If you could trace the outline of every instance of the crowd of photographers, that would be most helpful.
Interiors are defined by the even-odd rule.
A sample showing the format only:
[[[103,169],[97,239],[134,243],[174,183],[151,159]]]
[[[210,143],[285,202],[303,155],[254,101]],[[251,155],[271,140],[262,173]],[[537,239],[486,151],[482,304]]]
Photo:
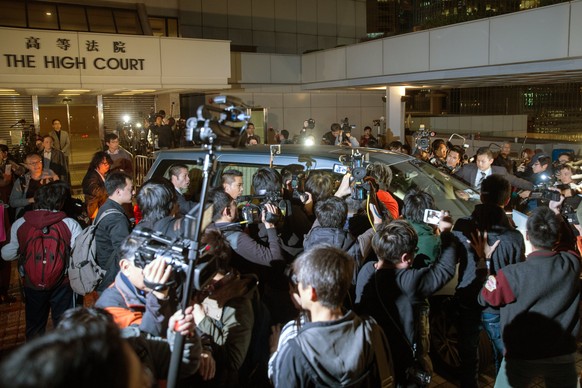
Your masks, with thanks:
[[[577,167],[570,154],[561,155],[554,165],[545,154],[536,154],[529,160],[511,161],[509,143],[495,156],[489,148],[478,150],[474,163],[469,163],[462,148],[437,140],[415,153],[443,171],[465,180],[478,194],[481,202],[469,217],[453,221],[444,210],[427,218],[426,210],[437,210],[431,194],[413,189],[401,201],[390,193],[391,167],[378,163],[365,164],[358,151],[344,162],[350,169],[339,182],[336,174],[322,171],[304,171],[303,165],[289,165],[280,170],[260,167],[253,175],[251,193],[244,192],[242,171],[223,170],[221,183],[207,192],[213,210],[200,244],[200,263],[213,263],[214,269],[184,310],[177,309],[184,291],[186,214],[195,208],[199,193],[189,192],[191,172],[185,164],[169,167],[167,178],[153,178],[143,184],[136,198],[142,218],[132,230],[121,205],[130,199],[134,189],[130,177],[120,173],[107,174],[104,184],[108,197],[105,207],[117,210],[116,220],[97,229],[97,242],[107,246],[107,276],[99,288],[95,308],[70,310],[61,316],[54,333],[32,340],[8,358],[0,368],[0,386],[41,386],[50,379],[57,386],[89,386],[83,378],[90,376],[100,385],[131,386],[136,373],[142,383],[164,380],[170,366],[173,338],[177,332],[187,337],[179,384],[204,387],[289,386],[428,386],[433,372],[430,351],[429,297],[453,278],[459,263],[454,309],[458,318],[461,387],[478,387],[478,345],[481,328],[485,328],[493,346],[499,386],[524,386],[536,373],[545,376],[548,386],[575,387],[577,382],[574,355],[579,325],[578,311],[580,263],[577,253],[579,189],[574,180]],[[533,248],[526,261],[526,242],[505,212],[512,206],[528,213],[527,239]],[[84,375],[75,369],[73,348],[92,360]],[[341,128],[331,127],[329,143],[359,143],[352,137],[337,141]],[[21,360],[26,360],[27,379],[15,372]],[[99,208],[96,217],[106,212]]]

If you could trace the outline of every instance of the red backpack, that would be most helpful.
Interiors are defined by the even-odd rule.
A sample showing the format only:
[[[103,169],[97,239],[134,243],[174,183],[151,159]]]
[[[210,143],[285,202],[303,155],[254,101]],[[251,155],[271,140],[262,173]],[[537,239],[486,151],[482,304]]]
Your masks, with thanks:
[[[62,217],[55,223],[41,228],[35,226],[29,222],[24,222],[18,230],[17,233],[19,243],[20,265],[24,272],[25,283],[27,287],[39,290],[50,290],[60,285],[65,276],[70,252],[71,233],[69,229],[62,219],[66,217],[65,213],[62,213]]]

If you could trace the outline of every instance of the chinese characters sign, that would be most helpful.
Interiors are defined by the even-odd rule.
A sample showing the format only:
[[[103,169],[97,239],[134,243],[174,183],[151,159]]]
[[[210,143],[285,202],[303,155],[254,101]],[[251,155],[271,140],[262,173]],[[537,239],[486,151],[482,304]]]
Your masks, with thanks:
[[[46,69],[86,69],[91,65],[93,69],[100,70],[143,71],[145,66],[145,58],[120,57],[109,57],[99,56],[94,58],[89,62],[85,56],[53,55],[46,55],[38,56],[35,54],[9,54],[5,53],[4,56],[5,65],[9,68],[32,68],[43,67]],[[68,51],[72,46],[71,39],[65,38],[57,38],[51,42],[50,39],[42,39],[38,36],[31,36],[24,38],[22,44],[25,49],[31,52],[41,49],[41,45],[51,45],[63,51]],[[94,38],[83,42],[85,52],[100,52],[100,42]],[[127,53],[126,42],[118,40],[112,42],[111,52],[115,53]]]
[[[67,86],[71,88],[80,87],[116,89],[134,86],[150,88],[199,88],[203,87],[216,88],[228,87],[228,79],[231,70],[230,61],[230,42],[226,41],[145,36],[25,29],[0,27],[0,87],[32,87],[43,89]]]

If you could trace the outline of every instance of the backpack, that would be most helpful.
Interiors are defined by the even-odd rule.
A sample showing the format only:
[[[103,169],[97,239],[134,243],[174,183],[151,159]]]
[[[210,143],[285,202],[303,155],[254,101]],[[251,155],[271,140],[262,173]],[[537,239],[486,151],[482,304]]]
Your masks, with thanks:
[[[29,222],[24,222],[18,230],[17,233],[19,243],[20,261],[20,267],[24,273],[25,285],[33,289],[40,290],[51,290],[60,285],[65,277],[67,270],[67,265],[70,253],[71,232],[67,226],[62,220],[67,216],[63,212],[60,219],[55,223],[41,228],[37,228]],[[24,241],[24,245],[20,243]]]
[[[108,215],[115,213],[124,214],[115,209],[109,209],[102,214],[94,223],[83,230],[81,234],[77,237],[70,259],[68,270],[70,285],[74,292],[80,295],[85,295],[94,291],[105,275],[106,271],[99,266],[96,261],[96,242],[95,235],[99,222]]]

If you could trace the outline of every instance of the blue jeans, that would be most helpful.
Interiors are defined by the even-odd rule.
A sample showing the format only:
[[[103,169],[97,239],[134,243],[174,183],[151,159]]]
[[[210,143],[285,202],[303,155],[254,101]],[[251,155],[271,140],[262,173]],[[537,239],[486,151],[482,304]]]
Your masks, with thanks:
[[[534,377],[540,376],[544,377],[546,388],[576,388],[578,377],[576,371],[575,354],[560,356],[537,360],[503,359],[500,370],[497,376],[495,384],[495,388],[518,387],[516,388],[528,387]]]
[[[493,346],[494,361],[497,374],[499,371],[504,352],[504,346],[501,334],[500,319],[500,314],[483,312],[481,315],[482,320],[482,324]]]

